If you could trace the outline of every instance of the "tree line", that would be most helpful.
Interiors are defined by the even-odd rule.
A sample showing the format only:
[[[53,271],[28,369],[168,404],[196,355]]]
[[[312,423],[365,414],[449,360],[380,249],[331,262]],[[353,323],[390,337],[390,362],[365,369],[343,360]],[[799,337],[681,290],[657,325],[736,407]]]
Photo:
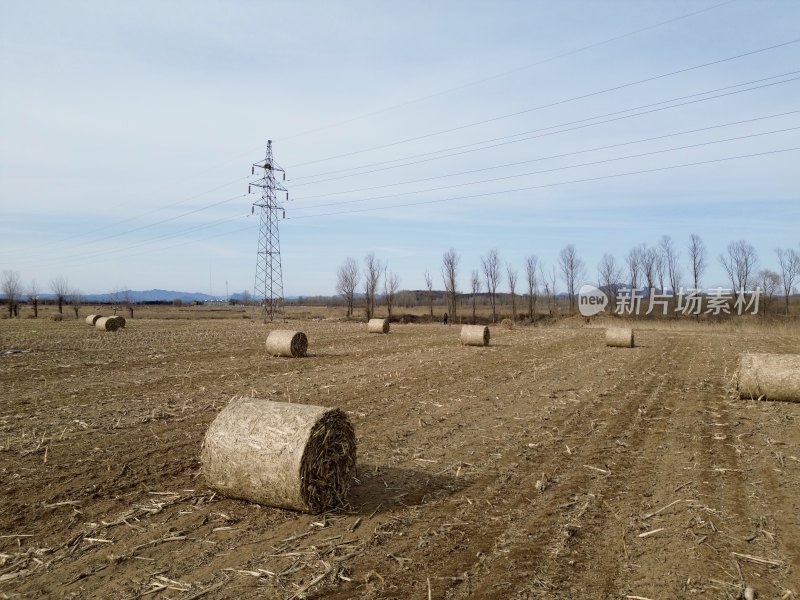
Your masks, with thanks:
[[[39,307],[42,302],[39,285],[33,279],[26,287],[23,283],[19,272],[12,270],[4,270],[0,275],[0,291],[4,303],[6,304],[9,318],[18,317],[20,304],[27,303],[32,307],[34,319],[39,317]],[[79,289],[70,285],[67,277],[57,276],[50,280],[48,288],[53,297],[53,303],[57,305],[59,314],[63,314],[64,307],[71,307],[74,312],[76,318],[78,318],[80,307],[83,303],[83,294]],[[128,289],[114,290],[110,295],[110,300],[116,314],[117,306],[125,306],[132,318],[134,313],[134,303]]]
[[[492,322],[497,322],[499,290],[503,286],[511,305],[512,319],[518,319],[518,300],[527,303],[527,318],[534,320],[540,300],[551,315],[560,295],[564,295],[569,313],[576,312],[577,292],[583,283],[593,283],[613,300],[624,290],[653,290],[674,295],[684,288],[701,291],[710,258],[706,246],[699,235],[692,234],[684,249],[685,257],[670,235],[665,235],[654,245],[641,244],[634,246],[621,260],[609,253],[603,254],[596,268],[596,280],[588,281],[586,264],[572,243],[560,249],[556,263],[549,268],[534,253],[525,258],[521,273],[516,265],[502,261],[498,249],[490,249],[469,273],[469,287],[467,291],[460,290],[461,258],[453,247],[442,254],[440,273],[448,313],[457,320],[460,305],[467,299],[474,322],[478,303],[483,299],[491,308]],[[731,242],[716,258],[727,277],[732,292],[761,290],[762,305],[766,312],[777,296],[783,296],[785,315],[790,313],[790,298],[800,278],[800,252],[792,248],[776,248],[777,270],[761,266],[756,248],[744,239]],[[370,252],[361,265],[351,256],[337,270],[336,291],[344,300],[348,318],[355,315],[358,291],[363,291],[362,306],[367,318],[373,317],[377,303],[381,297],[391,318],[401,280]],[[430,317],[434,317],[434,298],[442,292],[434,291],[434,278],[428,269],[424,274],[426,296]]]

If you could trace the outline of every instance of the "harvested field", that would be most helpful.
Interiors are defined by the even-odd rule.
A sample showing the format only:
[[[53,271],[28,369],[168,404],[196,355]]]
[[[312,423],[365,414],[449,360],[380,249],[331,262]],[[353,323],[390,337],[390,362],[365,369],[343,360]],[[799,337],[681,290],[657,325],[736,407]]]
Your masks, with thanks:
[[[763,598],[797,598],[800,585],[800,403],[740,400],[732,387],[739,352],[798,352],[798,329],[636,325],[636,348],[609,353],[602,329],[581,326],[496,329],[490,345],[479,352],[459,344],[459,326],[392,324],[392,336],[365,336],[359,323],[294,321],[280,327],[304,330],[315,342],[308,359],[293,361],[269,357],[264,342],[270,327],[245,319],[191,320],[134,319],[114,336],[86,327],[84,320],[0,320],[0,598],[230,598],[399,599],[736,598],[749,585]],[[209,423],[234,394],[342,408],[356,429],[359,462],[347,509],[312,516],[223,498],[208,487],[200,470],[199,450]]]

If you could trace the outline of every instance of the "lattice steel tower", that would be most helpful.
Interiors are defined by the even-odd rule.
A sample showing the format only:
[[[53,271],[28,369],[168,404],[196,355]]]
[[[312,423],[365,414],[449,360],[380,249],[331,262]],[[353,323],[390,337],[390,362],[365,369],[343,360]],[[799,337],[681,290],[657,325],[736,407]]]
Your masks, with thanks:
[[[259,207],[259,217],[260,223],[254,291],[254,299],[260,304],[264,321],[271,321],[277,318],[285,319],[279,231],[278,223],[280,218],[285,218],[285,210],[277,194],[284,191],[288,201],[288,192],[276,178],[276,173],[281,171],[283,180],[285,180],[285,172],[273,159],[271,140],[268,140],[265,160],[253,164],[251,174],[255,175],[255,168],[263,169],[263,176],[250,183],[248,187],[249,194],[252,186],[262,188],[261,198],[253,203],[252,211]]]

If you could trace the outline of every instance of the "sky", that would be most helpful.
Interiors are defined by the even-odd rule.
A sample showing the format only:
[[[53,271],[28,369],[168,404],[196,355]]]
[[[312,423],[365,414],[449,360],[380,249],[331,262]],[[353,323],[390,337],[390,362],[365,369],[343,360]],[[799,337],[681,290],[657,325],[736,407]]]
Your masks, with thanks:
[[[359,261],[371,251],[399,276],[402,289],[423,289],[426,269],[441,289],[441,255],[452,247],[460,255],[459,289],[468,291],[470,274],[490,248],[522,273],[526,257],[534,253],[550,271],[564,245],[573,244],[586,266],[586,282],[594,282],[604,252],[622,261],[632,247],[671,235],[684,263],[690,234],[700,234],[709,252],[705,286],[727,283],[717,257],[732,240],[745,239],[756,247],[762,268],[778,269],[774,248],[800,248],[800,4],[794,0],[425,1],[324,1],[21,2],[0,0],[0,270],[18,270],[26,286],[35,280],[41,293],[57,275],[84,293],[158,288],[220,295],[254,289],[259,221],[250,208],[259,196],[247,193],[252,163],[264,159],[267,140],[272,140],[275,161],[286,170],[289,201],[279,226],[285,295],[335,294],[336,270],[348,256]]]

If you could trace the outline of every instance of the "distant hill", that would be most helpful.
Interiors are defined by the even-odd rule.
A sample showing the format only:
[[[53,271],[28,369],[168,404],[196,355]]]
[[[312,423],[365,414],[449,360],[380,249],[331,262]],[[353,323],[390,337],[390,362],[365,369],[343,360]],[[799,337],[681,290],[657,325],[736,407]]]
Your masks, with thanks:
[[[135,303],[152,302],[170,302],[175,299],[179,299],[183,302],[201,301],[205,302],[217,300],[221,300],[221,298],[198,292],[187,292],[157,289],[139,291],[131,290],[126,292],[127,296]],[[85,303],[103,303],[110,302],[115,294],[109,293],[89,294],[82,294],[82,300]],[[55,294],[45,293],[38,296],[44,300],[51,300],[55,298]],[[119,291],[118,296],[121,300],[125,293]]]

